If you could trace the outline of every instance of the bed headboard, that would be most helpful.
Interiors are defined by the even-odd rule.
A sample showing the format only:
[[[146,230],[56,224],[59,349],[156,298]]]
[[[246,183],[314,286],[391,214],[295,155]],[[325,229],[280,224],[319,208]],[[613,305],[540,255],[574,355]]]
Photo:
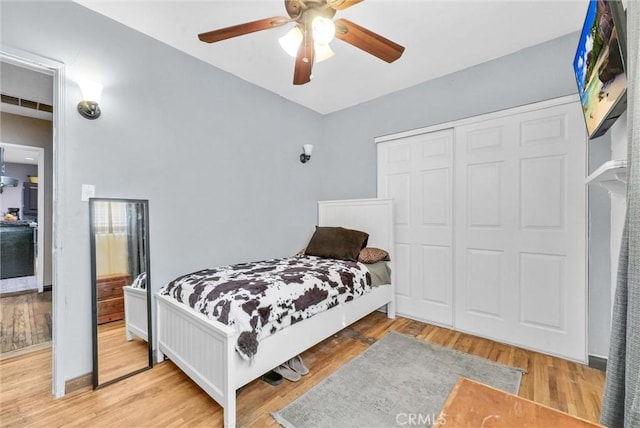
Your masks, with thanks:
[[[357,199],[353,200],[325,201],[318,202],[318,226],[338,226],[363,231],[369,234],[368,246],[382,248],[389,252],[393,261],[393,212],[392,199]]]

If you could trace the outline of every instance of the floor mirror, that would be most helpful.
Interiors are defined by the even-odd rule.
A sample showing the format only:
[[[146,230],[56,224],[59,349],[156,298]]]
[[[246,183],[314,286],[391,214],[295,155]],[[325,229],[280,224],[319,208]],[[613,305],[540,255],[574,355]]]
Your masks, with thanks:
[[[98,388],[126,378],[152,367],[151,290],[149,242],[149,205],[147,200],[104,198],[91,198],[89,202],[93,327],[93,388]]]

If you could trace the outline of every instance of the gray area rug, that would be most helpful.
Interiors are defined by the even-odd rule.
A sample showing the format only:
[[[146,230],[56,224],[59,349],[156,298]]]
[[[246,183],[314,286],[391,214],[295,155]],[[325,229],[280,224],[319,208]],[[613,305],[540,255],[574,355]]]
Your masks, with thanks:
[[[478,357],[435,345],[401,334],[391,332],[364,352],[280,411],[271,415],[284,427],[306,428],[311,427],[380,427],[407,426],[408,420],[421,421],[422,426],[430,426],[438,416],[446,399],[459,377],[466,377],[511,393],[518,393],[522,371]]]

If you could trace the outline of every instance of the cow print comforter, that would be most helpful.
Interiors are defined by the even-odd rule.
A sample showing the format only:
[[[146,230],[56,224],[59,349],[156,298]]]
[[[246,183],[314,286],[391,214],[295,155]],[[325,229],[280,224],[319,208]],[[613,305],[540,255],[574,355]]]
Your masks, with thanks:
[[[160,290],[160,294],[168,295],[210,318],[236,328],[239,333],[235,349],[243,358],[251,360],[257,352],[260,340],[288,326],[369,292],[371,288],[371,277],[365,265],[354,262],[306,256],[239,264],[203,270],[182,276],[171,282]]]

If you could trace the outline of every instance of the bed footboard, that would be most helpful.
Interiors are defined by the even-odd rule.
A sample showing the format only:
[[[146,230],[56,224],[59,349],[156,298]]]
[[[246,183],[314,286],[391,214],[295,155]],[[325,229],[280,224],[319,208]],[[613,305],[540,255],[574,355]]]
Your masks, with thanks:
[[[225,427],[234,427],[236,420],[236,390],[277,366],[386,304],[389,318],[393,313],[393,286],[383,285],[358,298],[288,327],[260,341],[260,349],[252,362],[244,360],[235,352],[235,344],[237,337],[236,330],[219,322],[211,320],[166,296],[157,295],[157,313],[158,361],[162,361],[163,353],[169,358],[219,404],[223,407]]]
[[[133,335],[137,336],[148,342],[147,325],[148,320],[147,315],[147,294],[145,289],[134,288],[130,286],[123,286],[124,300],[125,324],[126,339],[129,341],[133,339]]]
[[[191,310],[163,295],[157,295],[157,330],[159,358],[164,354],[183,371],[219,404],[223,407],[225,427],[234,427],[236,414],[235,403],[235,388],[231,370],[233,366],[231,362],[234,355],[235,330],[218,322],[209,320],[204,316]]]

